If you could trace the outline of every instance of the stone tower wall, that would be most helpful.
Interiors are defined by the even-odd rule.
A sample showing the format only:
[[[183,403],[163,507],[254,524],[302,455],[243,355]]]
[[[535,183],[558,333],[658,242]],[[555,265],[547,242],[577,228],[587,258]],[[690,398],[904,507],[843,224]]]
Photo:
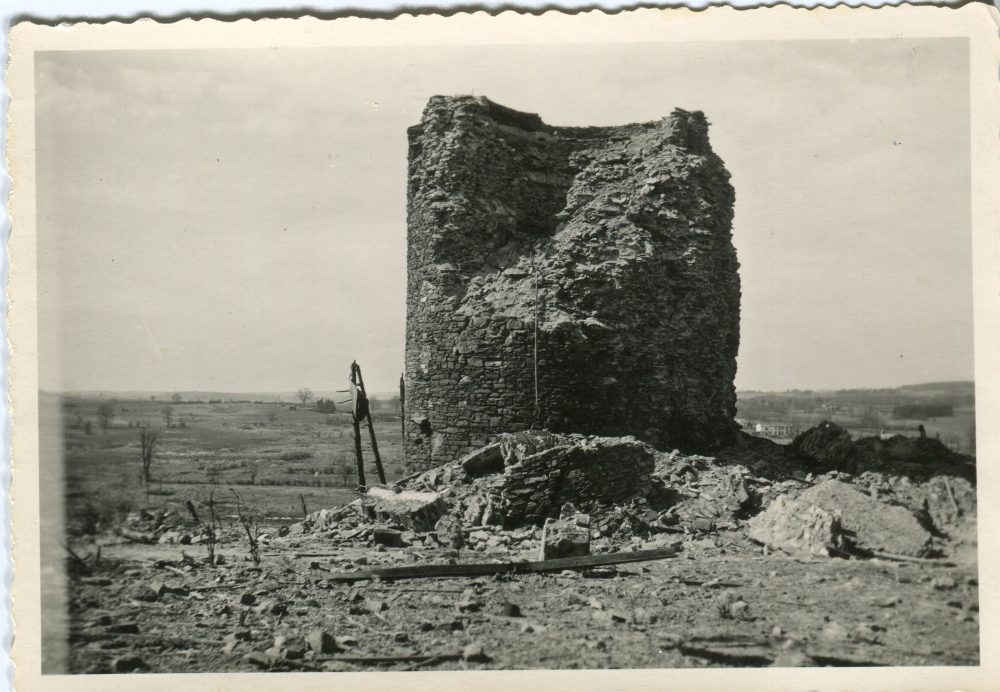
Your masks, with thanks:
[[[559,432],[636,436],[655,445],[704,451],[730,442],[736,433],[734,379],[739,336],[739,276],[731,235],[733,192],[725,167],[709,146],[704,115],[677,110],[659,122],[603,128],[558,128],[545,125],[537,116],[510,110],[480,97],[432,97],[419,124],[409,129],[408,250],[408,301],[406,347],[406,462],[412,469],[445,463],[486,442],[496,433],[542,427]]]

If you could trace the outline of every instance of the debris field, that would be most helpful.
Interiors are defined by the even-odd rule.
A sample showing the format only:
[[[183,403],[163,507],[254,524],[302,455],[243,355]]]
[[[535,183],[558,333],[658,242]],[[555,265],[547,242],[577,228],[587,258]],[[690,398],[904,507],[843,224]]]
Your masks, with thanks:
[[[712,457],[661,452],[633,438],[554,434],[541,431],[504,434],[464,458],[367,491],[345,506],[315,511],[299,523],[247,532],[240,524],[216,527],[168,512],[136,512],[116,534],[69,545],[68,672],[297,671],[766,666],[973,665],[979,663],[975,462],[923,438],[849,440],[831,423],[804,432],[788,448],[750,436]],[[259,561],[254,561],[247,536],[255,536]]]

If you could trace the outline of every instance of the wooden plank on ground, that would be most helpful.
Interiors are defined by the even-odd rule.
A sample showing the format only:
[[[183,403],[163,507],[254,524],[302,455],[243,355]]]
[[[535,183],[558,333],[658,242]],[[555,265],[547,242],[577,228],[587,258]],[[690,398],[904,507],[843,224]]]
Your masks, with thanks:
[[[673,547],[639,551],[615,553],[529,562],[484,563],[445,564],[379,568],[346,573],[335,573],[326,577],[329,581],[348,582],[370,580],[375,578],[384,579],[436,578],[471,576],[482,576],[517,573],[536,573],[574,569],[585,569],[593,567],[663,559],[674,557],[680,552]]]

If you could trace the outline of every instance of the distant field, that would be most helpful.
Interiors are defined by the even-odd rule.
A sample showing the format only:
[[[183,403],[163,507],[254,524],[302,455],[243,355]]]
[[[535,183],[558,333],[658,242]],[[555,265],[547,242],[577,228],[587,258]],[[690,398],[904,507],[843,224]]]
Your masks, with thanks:
[[[46,433],[63,437],[67,529],[77,533],[88,530],[94,522],[108,522],[140,507],[168,507],[187,517],[186,500],[202,508],[212,492],[223,515],[235,513],[234,489],[246,506],[260,516],[263,524],[284,524],[301,518],[303,499],[308,511],[340,505],[353,498],[357,487],[351,420],[347,413],[326,414],[288,403],[234,404],[127,402],[117,402],[106,432],[101,429],[97,399],[68,399],[61,402],[61,415]],[[384,415],[375,425],[378,445],[389,480],[402,476],[401,432],[398,419]],[[161,431],[148,494],[142,482],[139,437],[143,424]],[[362,427],[363,452],[368,483],[378,482],[367,431]],[[164,409],[169,408],[170,428]]]
[[[929,437],[939,437],[941,441],[956,451],[973,454],[973,425],[975,418],[975,391],[973,382],[941,382],[906,386],[893,389],[867,389],[828,391],[795,390],[783,392],[738,392],[738,417],[743,420],[790,424],[800,430],[805,430],[825,420],[836,423],[851,432],[855,437],[882,434],[918,435],[921,424]],[[952,408],[953,415],[925,418],[895,418],[894,409],[905,404],[944,404]]]

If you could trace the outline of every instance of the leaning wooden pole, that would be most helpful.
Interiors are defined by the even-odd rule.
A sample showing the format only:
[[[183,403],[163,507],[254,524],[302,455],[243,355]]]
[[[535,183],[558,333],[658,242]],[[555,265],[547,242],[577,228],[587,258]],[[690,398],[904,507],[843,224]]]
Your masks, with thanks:
[[[376,439],[371,411],[366,392],[360,367],[355,361],[354,366],[356,370],[360,395],[364,402],[365,414],[368,429],[370,436],[376,468],[380,481],[383,485],[387,483]]]
[[[357,473],[359,486],[363,488],[367,487],[366,482],[362,454],[360,434],[360,420],[358,414],[358,410],[360,399],[360,393],[357,388],[357,380],[356,373],[357,363],[353,362],[351,368],[351,373],[350,380],[353,386],[354,394],[352,405],[352,413],[353,431]]]

